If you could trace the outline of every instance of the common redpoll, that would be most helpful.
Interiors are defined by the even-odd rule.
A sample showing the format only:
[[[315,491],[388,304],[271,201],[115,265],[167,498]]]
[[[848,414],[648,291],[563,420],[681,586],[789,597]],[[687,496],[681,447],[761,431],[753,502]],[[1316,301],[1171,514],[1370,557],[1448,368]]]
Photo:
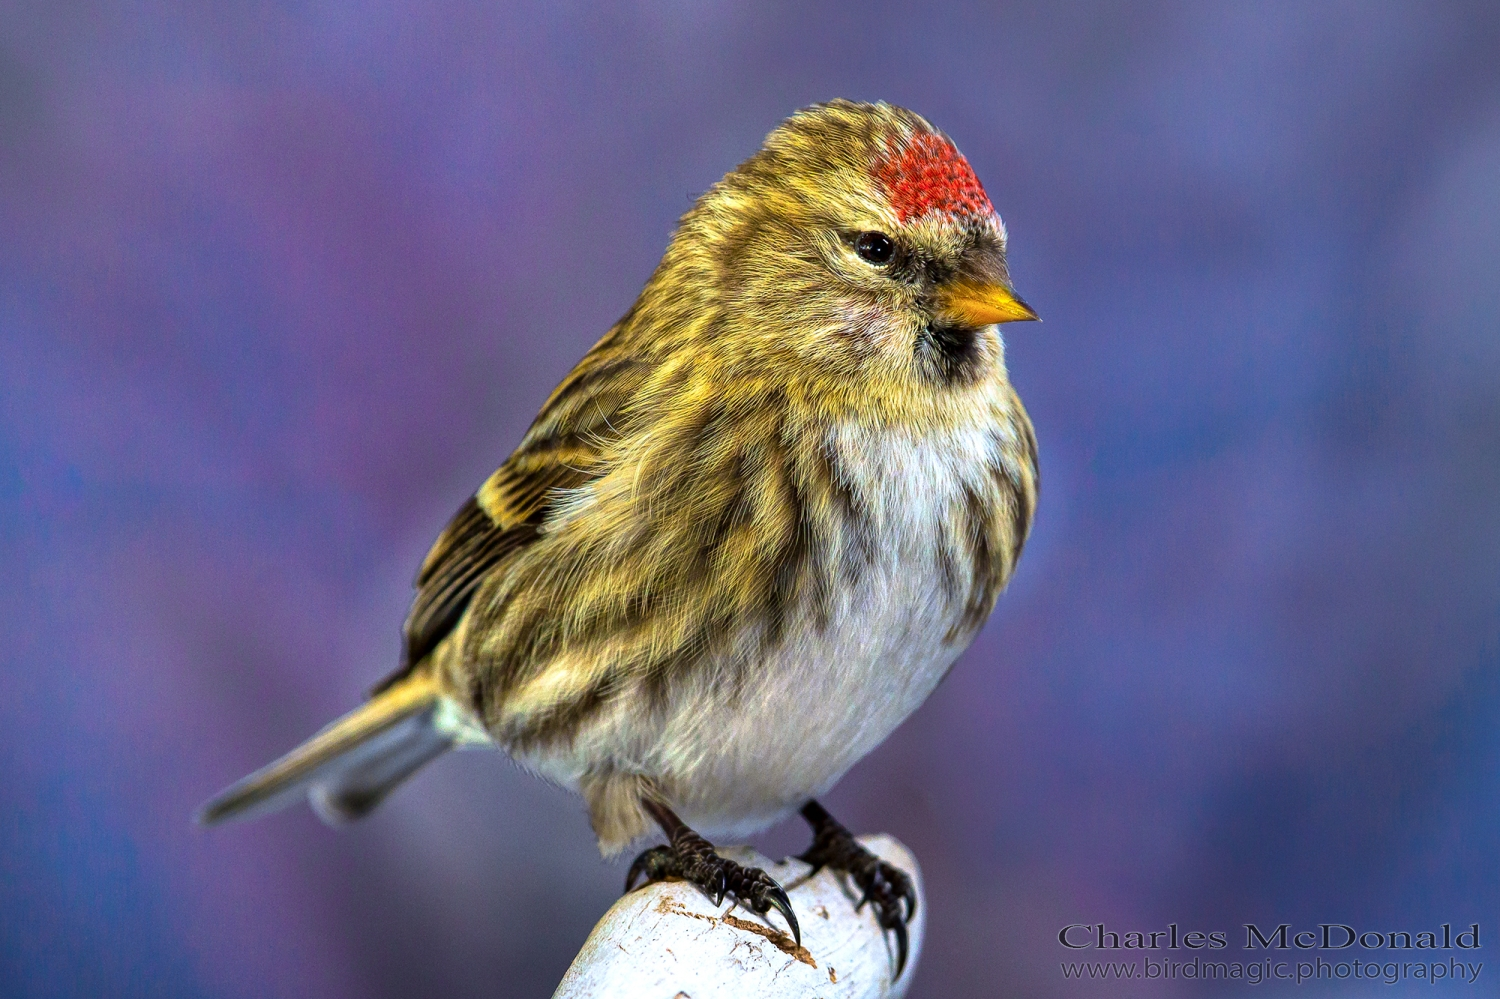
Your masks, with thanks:
[[[727,891],[759,914],[778,907],[800,941],[796,918],[781,886],[763,872],[726,861],[693,828],[739,837],[801,810],[816,833],[804,860],[848,871],[897,940],[899,977],[915,896],[904,873],[870,855],[815,801],[925,700],[984,622],[1016,566],[1037,502],[1036,444],[1030,421],[1008,380],[998,323],[1036,318],[1009,286],[1005,230],[974,172],[949,139],[916,114],[893,106],[836,101],[799,111],[770,133],[762,149],[705,193],[684,217],[641,297],[555,390],[515,452],[458,512],[424,561],[405,629],[402,665],[363,706],[204,806],[205,823],[283,805],[305,793],[328,820],[359,817],[420,766],[458,743],[493,742],[529,769],[584,796],[602,851],[614,855],[657,824],[670,841],[639,856],[626,882],[681,875],[721,899]]]

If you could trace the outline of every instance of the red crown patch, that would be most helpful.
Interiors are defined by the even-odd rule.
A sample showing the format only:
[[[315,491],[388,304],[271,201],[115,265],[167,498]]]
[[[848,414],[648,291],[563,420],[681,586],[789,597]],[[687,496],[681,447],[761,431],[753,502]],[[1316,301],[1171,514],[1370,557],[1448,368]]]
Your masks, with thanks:
[[[949,140],[924,131],[913,136],[902,149],[890,148],[886,156],[871,171],[903,223],[933,211],[955,216],[991,215],[994,210],[981,184],[968,163]]]

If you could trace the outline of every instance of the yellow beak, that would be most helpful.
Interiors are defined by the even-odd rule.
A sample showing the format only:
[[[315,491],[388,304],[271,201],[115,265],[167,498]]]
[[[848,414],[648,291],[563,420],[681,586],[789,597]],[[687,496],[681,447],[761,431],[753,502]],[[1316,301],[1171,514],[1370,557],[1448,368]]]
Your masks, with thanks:
[[[998,323],[1039,319],[1035,312],[1009,288],[999,284],[985,284],[966,282],[957,282],[949,287],[940,299],[939,305],[943,314],[968,326],[981,326]]]

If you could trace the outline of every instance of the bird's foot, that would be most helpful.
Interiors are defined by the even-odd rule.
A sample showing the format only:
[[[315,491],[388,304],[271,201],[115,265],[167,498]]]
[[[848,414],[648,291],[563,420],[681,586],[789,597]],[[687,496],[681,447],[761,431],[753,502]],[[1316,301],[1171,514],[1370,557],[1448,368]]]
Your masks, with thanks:
[[[916,891],[910,877],[903,871],[877,857],[861,845],[850,832],[814,801],[804,806],[801,813],[814,829],[813,844],[798,858],[812,865],[814,873],[824,867],[846,872],[863,893],[856,910],[870,902],[879,926],[894,933],[897,945],[896,979],[900,978],[908,956],[907,924],[914,917],[917,903]]]
[[[672,877],[678,877],[700,887],[718,906],[727,893],[733,895],[742,904],[764,917],[773,906],[783,915],[797,946],[801,947],[799,926],[786,892],[778,882],[759,868],[750,868],[718,855],[711,844],[680,821],[668,810],[660,808],[672,821],[668,822],[657,816],[669,836],[670,844],[647,849],[634,860],[627,875],[625,892],[632,891],[640,877],[645,875],[644,885]]]

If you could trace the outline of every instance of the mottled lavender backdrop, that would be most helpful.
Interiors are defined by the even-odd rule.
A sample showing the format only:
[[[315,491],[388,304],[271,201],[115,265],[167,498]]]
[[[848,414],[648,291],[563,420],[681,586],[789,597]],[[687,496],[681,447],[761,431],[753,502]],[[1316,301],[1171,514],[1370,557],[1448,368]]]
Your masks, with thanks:
[[[623,867],[599,861],[579,802],[488,753],[444,758],[361,825],[331,832],[304,810],[207,833],[188,823],[199,801],[348,708],[394,663],[413,570],[447,516],[508,452],[551,387],[631,302],[684,208],[793,108],[835,96],[890,100],[924,112],[960,143],[1010,226],[1015,281],[1046,323],[1008,328],[1011,367],[1040,435],[1044,488],[1037,528],[1013,586],[971,652],[921,711],[832,794],[828,804],[858,830],[890,830],[917,849],[929,877],[932,931],[914,996],[1123,995],[1132,989],[1063,981],[1059,927],[1228,929],[1237,948],[1245,921],[1413,930],[1479,921],[1489,955],[1500,935],[1500,7],[1493,4],[1016,3],[1001,11],[808,4],[539,5],[517,10],[489,2],[4,4],[0,35],[0,992],[7,996],[545,996],[621,883]],[[761,841],[769,851],[800,849],[805,832],[789,824]],[[1138,990],[1145,996],[1218,992],[1181,981]],[[1500,994],[1500,966],[1463,994]]]

